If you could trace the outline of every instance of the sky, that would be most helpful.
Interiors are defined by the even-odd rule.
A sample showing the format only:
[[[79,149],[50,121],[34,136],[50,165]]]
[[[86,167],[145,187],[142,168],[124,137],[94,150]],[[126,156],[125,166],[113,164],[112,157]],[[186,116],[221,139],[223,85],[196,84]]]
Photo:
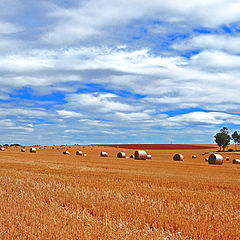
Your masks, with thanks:
[[[228,127],[231,134],[240,128],[240,2],[233,0],[151,0],[43,0],[39,1],[25,0],[0,0],[0,27],[0,144],[13,143],[28,145],[119,143],[214,143],[214,135],[223,127]]]

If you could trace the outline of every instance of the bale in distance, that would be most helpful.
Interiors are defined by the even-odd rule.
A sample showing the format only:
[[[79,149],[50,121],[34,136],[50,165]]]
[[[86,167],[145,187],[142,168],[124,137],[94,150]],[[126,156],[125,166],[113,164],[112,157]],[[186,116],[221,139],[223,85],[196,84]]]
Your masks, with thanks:
[[[151,159],[153,157],[151,155],[147,155],[147,159]]]
[[[175,154],[173,158],[174,161],[184,161],[184,158],[182,154]]]
[[[76,151],[76,155],[80,155],[81,157],[83,155],[82,151]]]
[[[0,148],[1,151],[5,151],[5,148],[3,147]]]
[[[134,155],[130,155],[130,158],[134,158]]]
[[[22,148],[21,151],[22,152],[26,152],[26,149]]]
[[[30,152],[32,153],[36,153],[37,149],[35,148],[30,148]]]
[[[108,153],[106,152],[101,152],[100,155],[102,157],[108,157]]]
[[[84,157],[88,156],[86,155],[88,154],[83,154]]]
[[[126,154],[123,152],[119,152],[117,155],[118,158],[126,158]]]
[[[240,164],[240,159],[233,159],[233,162],[231,163],[236,164]]]
[[[202,156],[206,155],[204,154],[206,153],[202,153]]]
[[[205,161],[208,162],[208,158],[205,158]]]
[[[222,165],[223,163],[223,159],[222,155],[218,154],[212,154],[209,156],[208,163],[209,164]]]
[[[137,150],[139,151],[135,151],[135,155],[134,153],[135,159],[140,160],[146,160],[147,159],[147,155],[146,151],[142,150]]]
[[[63,154],[68,155],[70,155],[70,152],[68,151],[64,151]]]
[[[192,155],[192,158],[196,158],[196,155]]]
[[[228,157],[226,157],[226,160],[229,161],[231,159]]]

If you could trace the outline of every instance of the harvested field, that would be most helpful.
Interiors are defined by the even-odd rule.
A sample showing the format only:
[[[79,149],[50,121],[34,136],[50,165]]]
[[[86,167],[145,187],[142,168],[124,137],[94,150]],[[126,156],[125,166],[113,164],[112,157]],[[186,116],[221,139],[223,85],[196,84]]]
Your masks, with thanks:
[[[87,145],[83,146],[70,146],[37,148],[37,154],[29,154],[29,147],[26,147],[26,153],[21,152],[21,148],[10,147],[0,154],[0,198],[1,202],[0,209],[0,239],[123,239],[239,239],[240,233],[240,165],[232,164],[232,160],[239,157],[238,153],[223,153],[224,161],[223,165],[210,165],[204,160],[209,154],[218,149],[213,145],[196,149],[175,149],[147,150],[147,154],[151,154],[153,158],[142,161],[117,158],[116,154],[120,151],[124,151],[128,157],[134,153],[136,148],[126,149],[115,147]],[[178,152],[184,155],[184,162],[173,161],[173,155]],[[101,150],[109,153],[108,159],[100,157]],[[76,156],[75,154],[80,148],[87,156]],[[63,155],[62,151],[68,150],[71,155]],[[225,160],[228,155],[231,161]],[[208,153],[202,157],[203,151]],[[192,154],[198,156],[193,159]],[[143,149],[141,145],[139,149]]]

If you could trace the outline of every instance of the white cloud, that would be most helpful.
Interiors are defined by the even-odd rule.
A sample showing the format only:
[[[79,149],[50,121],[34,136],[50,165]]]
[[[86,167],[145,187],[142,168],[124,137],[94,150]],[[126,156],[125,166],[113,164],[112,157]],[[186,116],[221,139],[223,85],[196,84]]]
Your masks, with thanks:
[[[232,113],[240,113],[240,102],[239,96],[240,81],[239,58],[240,40],[239,33],[223,34],[224,30],[218,27],[223,24],[231,28],[231,23],[238,24],[240,19],[239,2],[222,0],[202,1],[179,0],[173,1],[154,0],[150,2],[133,0],[132,1],[120,0],[115,1],[97,0],[82,1],[73,6],[71,1],[67,7],[60,7],[51,3],[32,3],[31,8],[18,6],[21,1],[10,0],[12,5],[16,2],[18,7],[10,9],[15,17],[11,21],[11,14],[0,13],[0,33],[3,37],[0,41],[1,58],[0,62],[1,84],[0,97],[6,105],[0,108],[0,117],[8,119],[0,124],[2,133],[8,130],[12,133],[20,131],[30,143],[32,130],[37,138],[33,140],[41,142],[51,139],[52,143],[58,142],[62,133],[67,134],[66,138],[81,140],[79,135],[90,142],[104,141],[104,134],[111,134],[111,141],[125,141],[118,136],[129,136],[138,141],[150,141],[170,132],[172,136],[178,135],[182,126],[186,129],[183,134],[191,137],[192,125],[196,134],[201,135],[204,128],[214,132],[218,126],[225,124],[240,125],[240,117]],[[31,21],[31,14],[21,21],[25,26],[14,25],[15,20],[24,13],[30,10],[39,5],[39,22]],[[208,27],[216,34],[199,34],[188,38],[194,33],[193,28]],[[190,58],[182,57],[179,53],[186,50],[201,50]],[[190,113],[178,115],[178,109],[191,108]],[[178,33],[183,34],[187,39],[179,41]],[[173,50],[165,47],[174,40]],[[43,95],[52,103],[47,103],[37,99],[44,99]],[[141,135],[136,136],[136,129],[141,129]],[[164,112],[172,110],[171,117]],[[139,34],[139,40],[133,38]],[[204,109],[196,112],[195,109]],[[6,140],[9,134],[5,134]]]
[[[146,113],[142,112],[130,113],[116,112],[115,114],[117,118],[123,121],[125,120],[128,121],[139,121],[146,120],[150,119],[150,116]]]
[[[0,126],[3,127],[10,127],[14,126],[13,121],[9,119],[2,119],[4,120],[0,120]]]
[[[172,45],[173,48],[177,50],[185,50],[192,49],[203,50],[201,49],[208,50],[217,50],[226,51],[232,53],[239,53],[240,45],[240,38],[239,34],[229,35],[217,34],[219,35],[213,34],[201,34],[188,39],[187,39]]]
[[[14,55],[10,55],[0,60],[0,69],[16,71],[21,71],[19,72],[25,71],[29,71],[27,70],[33,71],[50,67],[50,65],[49,61],[45,58],[46,59],[41,59],[37,57],[33,56],[28,56]]]
[[[129,24],[135,20],[146,20],[153,19],[177,25],[180,24],[187,26],[198,27],[199,25],[207,27],[215,27],[223,24],[227,24],[240,21],[240,3],[233,0],[229,1],[223,0],[202,1],[198,0],[193,1],[187,0],[178,0],[172,1],[154,0],[150,2],[133,0],[129,1],[125,0],[110,1],[104,0],[91,0],[86,2],[81,2],[77,8],[69,8],[67,9],[56,6],[49,15],[50,16],[58,19],[58,23],[48,33],[43,36],[43,40],[50,41],[53,43],[71,43],[95,36],[103,36],[107,28]]]
[[[65,110],[57,110],[56,112],[61,116],[65,118],[82,118],[83,116],[83,114],[76,112]]]
[[[168,118],[168,119],[166,122],[167,126],[169,124],[178,124],[182,125],[189,124],[213,124],[215,125],[222,124],[234,116],[229,114],[217,112],[192,112],[190,113],[179,115],[177,115],[173,117]]]
[[[153,120],[150,124],[150,126],[160,126],[168,128],[188,128],[194,126],[195,131],[201,130],[199,130],[200,126],[205,126],[203,127],[211,128],[214,126],[221,126],[225,124],[236,124],[236,125],[240,123],[240,116],[238,115],[231,114],[219,112],[204,112],[199,111],[195,112],[192,112],[184,114],[181,114],[170,117],[165,117],[161,119],[157,119]],[[185,129],[184,132],[185,134]]]
[[[38,109],[20,108],[0,108],[0,115],[1,117],[8,116],[23,116],[33,118],[46,117],[51,115],[44,110],[46,109]]]
[[[114,94],[108,93],[89,93],[85,94],[76,94],[68,95],[66,98],[67,101],[69,106],[77,109],[81,109],[85,111],[98,112],[107,113],[105,112],[120,111],[134,111],[135,109],[134,107],[128,104],[119,102],[119,101],[114,100],[119,97],[118,96]]]
[[[15,24],[8,22],[6,22],[0,21],[0,34],[9,34],[18,32],[23,31],[23,28]]]
[[[88,126],[101,127],[111,127],[111,125],[107,122],[102,121],[98,120],[88,119],[82,119],[77,121],[80,123]]]
[[[12,67],[14,74],[4,73],[0,79],[2,90],[6,89],[3,96],[7,100],[7,93],[13,90],[11,88],[20,88],[26,86],[30,87],[39,95],[49,94],[54,91],[67,93],[66,100],[69,108],[80,109],[85,111],[108,112],[114,111],[129,112],[147,109],[163,111],[180,108],[203,108],[211,111],[222,110],[227,111],[233,109],[236,113],[239,109],[239,105],[240,101],[237,97],[240,86],[239,56],[218,51],[204,51],[194,56],[190,59],[186,59],[182,57],[165,57],[153,55],[147,49],[141,49],[137,51],[129,51],[129,49],[93,48],[71,48],[66,50],[54,51],[31,51],[30,56],[37,59],[32,63],[42,61],[51,64],[48,66],[42,66],[34,73],[35,65],[31,65],[22,69],[17,66],[17,68]],[[100,84],[103,88],[107,88],[114,91],[119,90],[127,91],[133,94],[140,94],[146,97],[137,101],[133,97],[126,102],[125,97],[121,97],[115,94],[99,93],[92,93],[78,94],[74,93],[86,83]],[[75,82],[75,85],[71,84],[65,84],[68,82]],[[25,54],[21,57],[25,59]]]
[[[208,68],[212,68],[217,69],[218,72],[223,71],[227,68],[234,69],[234,68],[238,69],[240,66],[240,56],[238,55],[226,54],[228,53],[217,51],[204,51],[196,55],[194,55],[191,59],[191,64],[194,66],[198,66],[201,68],[207,69]]]

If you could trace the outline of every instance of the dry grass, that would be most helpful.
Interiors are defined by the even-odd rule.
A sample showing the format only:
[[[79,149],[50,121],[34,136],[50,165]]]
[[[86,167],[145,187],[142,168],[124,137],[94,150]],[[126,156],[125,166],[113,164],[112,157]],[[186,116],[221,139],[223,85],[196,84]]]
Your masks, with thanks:
[[[109,158],[104,159],[99,156],[100,148],[87,146],[82,150],[87,153],[87,157],[73,155],[67,156],[62,156],[62,150],[42,149],[37,151],[37,154],[21,153],[19,148],[0,153],[0,239],[239,239],[240,233],[240,167],[225,161],[223,166],[209,166],[201,155],[202,151],[183,151],[185,162],[174,162],[172,158],[174,151],[148,151],[152,156],[151,160],[142,161],[131,159],[119,159],[115,157],[119,149],[106,149],[109,153]],[[135,151],[125,150],[128,155]],[[197,155],[196,159],[191,158],[193,153]],[[70,151],[74,152],[76,147],[72,146]],[[237,157],[233,154],[229,158]]]

